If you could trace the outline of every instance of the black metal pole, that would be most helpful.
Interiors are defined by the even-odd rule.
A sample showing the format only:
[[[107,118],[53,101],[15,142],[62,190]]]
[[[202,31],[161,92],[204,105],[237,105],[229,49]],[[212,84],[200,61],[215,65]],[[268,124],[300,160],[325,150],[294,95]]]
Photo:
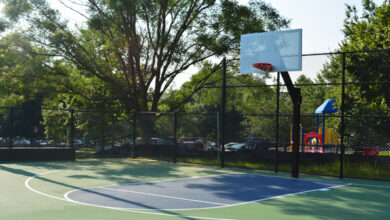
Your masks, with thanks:
[[[292,177],[297,178],[298,178],[299,174],[299,153],[300,125],[300,111],[301,103],[299,100],[300,98],[294,102],[293,113],[293,160],[292,173]],[[300,88],[295,88],[295,92],[298,98],[301,96]]]
[[[74,109],[71,109],[70,112],[71,113],[70,120],[70,147],[73,148],[74,146],[73,142],[74,136],[74,126],[75,128],[74,123]]]
[[[280,74],[278,71],[277,76],[277,80],[276,103],[276,116],[275,141],[275,169],[274,167],[276,174],[278,171],[279,153],[279,123],[280,99]]]
[[[281,72],[282,77],[289,93],[293,103],[293,138],[293,142],[292,163],[292,177],[297,178],[298,178],[299,174],[299,137],[300,115],[300,108],[302,100],[300,88],[294,87],[292,81],[288,72]]]
[[[9,147],[12,148],[13,146],[13,118],[14,108],[12,107],[10,108],[9,123]]]
[[[225,157],[224,159],[225,150],[225,146],[224,148],[225,142],[225,117],[226,99],[226,58],[223,58],[223,64],[222,79],[222,83],[221,106],[221,143],[221,161],[220,161],[222,169],[224,167],[224,163]]]
[[[136,116],[137,114],[135,110],[133,113],[133,140],[131,152],[131,157],[134,158],[135,158],[135,154],[136,138],[136,122],[137,118]]]
[[[174,115],[174,138],[173,153],[173,162],[175,163],[178,161],[176,161],[177,145],[177,113],[175,110]]]
[[[342,88],[341,107],[340,109],[341,113],[341,139],[340,166],[340,179],[344,178],[343,177],[343,166],[345,150],[344,142],[345,126],[344,116],[345,110],[345,57],[346,53],[342,53]]]
[[[220,126],[219,113],[218,111],[216,115],[217,125],[216,124],[217,133],[216,131],[217,135],[216,139],[217,141],[216,145],[217,147],[217,157],[219,161],[220,159],[220,149],[221,151],[220,144]]]

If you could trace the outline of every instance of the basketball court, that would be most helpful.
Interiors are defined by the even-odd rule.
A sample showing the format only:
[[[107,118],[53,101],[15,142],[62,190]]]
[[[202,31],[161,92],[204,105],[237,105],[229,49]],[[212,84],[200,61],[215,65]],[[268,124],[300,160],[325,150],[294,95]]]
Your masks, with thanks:
[[[252,202],[267,200],[273,198],[311,191],[320,190],[324,190],[340,186],[344,186],[345,184],[314,181],[297,180],[289,178],[282,178],[269,176],[248,174],[224,174],[212,176],[187,178],[171,180],[109,186],[88,188],[71,191],[65,194],[65,198],[73,202],[104,207],[136,209],[178,210],[200,209],[226,207]]]
[[[276,174],[272,172],[212,167],[199,165],[177,164],[166,162],[137,159],[92,159],[73,162],[8,163],[0,165],[0,205],[0,219],[168,219],[258,219],[262,218],[277,219],[380,219],[390,215],[387,207],[390,202],[390,187],[388,182],[361,180],[342,180],[335,178],[318,177],[302,175],[299,179],[289,177],[288,173]]]

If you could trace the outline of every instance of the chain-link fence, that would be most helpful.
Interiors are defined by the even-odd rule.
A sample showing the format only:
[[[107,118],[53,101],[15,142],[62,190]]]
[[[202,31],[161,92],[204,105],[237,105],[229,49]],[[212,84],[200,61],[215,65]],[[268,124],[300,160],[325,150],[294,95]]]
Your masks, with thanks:
[[[0,147],[6,148],[29,147],[61,147],[76,148],[79,157],[94,156],[144,157],[175,162],[185,162],[262,169],[277,171],[290,171],[292,167],[292,147],[293,103],[278,73],[272,73],[268,79],[256,79],[257,84],[235,73],[236,61],[232,61],[225,67],[231,73],[225,80],[225,87],[215,84],[201,90],[203,97],[211,97],[213,104],[207,111],[197,112],[130,112],[120,111],[6,107],[0,107]],[[380,179],[390,179],[390,50],[303,55],[303,71],[291,73],[296,86],[300,86],[302,95],[301,120],[299,131],[299,169],[301,173]],[[321,104],[331,98],[332,112],[319,111]]]

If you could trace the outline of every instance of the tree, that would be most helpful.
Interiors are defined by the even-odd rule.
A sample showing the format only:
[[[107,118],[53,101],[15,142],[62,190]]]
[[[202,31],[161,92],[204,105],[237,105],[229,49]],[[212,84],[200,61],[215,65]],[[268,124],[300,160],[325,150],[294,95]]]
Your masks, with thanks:
[[[50,58],[49,70],[59,75],[56,80],[62,78],[74,83],[61,83],[65,90],[89,100],[98,99],[102,102],[111,104],[118,100],[123,108],[141,111],[158,111],[159,102],[176,77],[191,66],[202,62],[213,56],[218,56],[229,53],[234,55],[238,48],[240,35],[244,33],[279,29],[288,27],[289,21],[279,15],[277,11],[270,6],[260,1],[251,1],[248,7],[240,5],[235,1],[222,0],[218,2],[214,0],[195,1],[191,0],[162,0],[158,1],[142,0],[135,1],[125,0],[106,1],[102,0],[88,0],[80,2],[68,2],[60,1],[63,5],[85,17],[87,26],[83,28],[71,29],[47,1],[41,0],[21,1],[3,0],[4,5],[4,11],[10,22],[14,22],[23,20],[29,24],[28,30],[23,29],[20,34],[37,49],[31,50],[21,47],[26,52],[36,55],[42,55]],[[90,89],[84,88],[86,81],[92,81]]]
[[[389,50],[370,52],[345,53],[345,70],[347,82],[366,82],[362,84],[347,84],[345,87],[345,114],[350,115],[390,115],[390,92],[388,84],[390,80],[390,54]],[[371,0],[362,0],[363,10],[362,16],[358,15],[356,7],[347,5],[346,15],[343,32],[345,36],[340,45],[340,51],[346,51],[377,50],[390,48],[389,28],[390,6],[390,2],[385,0],[382,5],[377,5]],[[366,117],[358,119],[350,118],[346,118],[346,134],[351,136],[350,144],[363,144],[361,145],[383,144],[390,139],[387,131],[389,130],[389,123],[388,119],[380,119]],[[323,70],[319,76],[319,79],[330,83],[341,82],[342,72],[342,58],[343,54],[337,54],[330,57],[330,62],[325,65]],[[327,92],[327,97],[331,96],[337,97],[338,105],[341,103],[341,86],[333,86]],[[336,119],[330,120],[332,125],[339,127],[340,120]],[[373,143],[378,141],[383,143]]]
[[[348,51],[371,50],[386,49],[390,49],[390,1],[385,0],[383,4],[378,6],[371,0],[363,0],[363,15],[359,18],[355,7],[348,6],[346,14],[347,18],[345,19],[344,30],[345,39],[341,42],[341,51]],[[368,82],[372,81],[385,82],[390,82],[390,51],[384,52],[347,54],[347,64],[346,68],[350,77],[361,82]],[[361,96],[378,106],[385,103],[390,109],[390,89],[388,85],[363,85],[359,88]]]

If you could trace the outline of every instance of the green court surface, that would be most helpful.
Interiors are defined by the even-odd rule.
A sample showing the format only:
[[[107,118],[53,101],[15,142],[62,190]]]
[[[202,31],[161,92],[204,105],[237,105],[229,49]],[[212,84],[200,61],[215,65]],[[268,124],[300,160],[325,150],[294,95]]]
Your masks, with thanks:
[[[42,162],[20,163],[6,163],[0,164],[0,220],[6,220],[27,219],[32,220],[51,219],[127,219],[209,219],[213,220],[228,219],[351,219],[390,219],[390,182],[348,179],[341,180],[337,178],[302,175],[300,179],[331,183],[339,183],[343,184],[336,187],[304,191],[300,193],[292,193],[273,197],[258,201],[217,208],[182,210],[146,210],[102,207],[76,203],[63,196],[68,192],[82,188],[86,188],[147,182],[147,184],[170,181],[175,182],[183,179],[196,178],[224,175],[235,173],[265,176],[278,176],[274,180],[289,179],[289,173],[278,174],[263,171],[220,168],[216,167],[184,164],[176,164],[165,162],[137,159],[86,159],[72,162]],[[232,189],[227,186],[225,191],[242,189]],[[278,187],[276,180],[273,187]]]

